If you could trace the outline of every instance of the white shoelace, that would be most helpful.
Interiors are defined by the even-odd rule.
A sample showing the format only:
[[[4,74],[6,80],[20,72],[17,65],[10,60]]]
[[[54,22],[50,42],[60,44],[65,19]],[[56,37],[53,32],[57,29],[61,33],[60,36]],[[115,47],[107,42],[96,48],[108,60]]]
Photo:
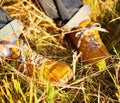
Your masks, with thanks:
[[[0,57],[7,57],[11,55],[12,55],[12,51],[9,49],[14,48],[15,48],[19,50],[18,52],[22,53],[20,54],[20,56],[21,54],[20,59],[22,59],[25,70],[26,71],[27,71],[26,66],[26,62],[29,58],[31,60],[31,64],[36,65],[37,62],[38,64],[38,69],[42,64],[42,63],[46,62],[48,59],[43,57],[43,56],[39,54],[35,55],[37,54],[35,53],[29,48],[24,48],[23,42],[20,38],[20,46],[17,46],[13,44],[19,39],[17,38],[16,38],[13,40],[8,44],[4,45],[4,48],[1,54],[0,53]],[[30,57],[27,56],[25,52],[25,50],[28,50],[31,55]]]
[[[82,38],[86,35],[89,36],[89,32],[94,32],[96,30],[103,32],[109,32],[105,29],[100,27],[102,26],[98,23],[95,23],[93,24],[88,27],[84,28],[79,32],[78,31],[75,35],[75,37],[79,38],[77,48],[79,48],[81,43]]]

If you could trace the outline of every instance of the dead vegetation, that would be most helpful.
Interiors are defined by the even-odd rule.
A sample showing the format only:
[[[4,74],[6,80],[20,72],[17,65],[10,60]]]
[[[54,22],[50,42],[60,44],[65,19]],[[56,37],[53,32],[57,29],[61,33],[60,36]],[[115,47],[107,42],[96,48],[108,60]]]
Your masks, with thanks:
[[[120,45],[119,47],[120,41],[120,16],[119,18],[120,12],[120,7],[119,0],[105,0],[104,2],[101,0],[88,0],[84,2],[90,4],[94,12],[91,16],[94,21],[99,22],[109,31],[109,34],[101,34],[103,41],[112,55],[110,60],[105,70],[101,71],[97,68],[89,66],[85,66],[78,62],[75,64],[76,70],[75,80],[71,80],[69,84],[65,86],[55,87],[51,84],[47,83],[46,87],[41,87],[41,83],[33,79],[28,77],[21,73],[16,70],[14,62],[8,63],[2,59],[1,61],[0,74],[0,103],[29,103],[98,103],[120,103]],[[53,21],[49,18],[42,12],[29,0],[2,0],[1,4],[8,13],[12,18],[16,18],[22,21],[24,25],[24,31],[21,36],[28,45],[35,51],[39,53],[48,58],[59,61],[64,62],[70,66],[74,67],[71,65],[74,60],[72,58],[74,51],[67,42],[63,39],[65,32],[61,29],[56,26]]]

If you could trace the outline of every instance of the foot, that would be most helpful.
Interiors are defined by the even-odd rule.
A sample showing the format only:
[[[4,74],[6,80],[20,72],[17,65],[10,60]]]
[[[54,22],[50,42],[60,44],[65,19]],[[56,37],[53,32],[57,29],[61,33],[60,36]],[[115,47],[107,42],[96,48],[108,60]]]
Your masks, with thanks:
[[[75,46],[77,48],[78,52],[81,52],[82,54],[81,59],[83,63],[88,64],[95,63],[99,61],[100,60],[107,58],[109,55],[109,54],[105,46],[102,41],[98,32],[99,31],[107,32],[106,30],[101,28],[100,24],[91,22],[90,20],[85,20],[87,21],[84,21],[81,23],[80,24],[77,32],[70,33],[69,36],[72,42]]]
[[[73,77],[73,75],[72,71],[70,67],[63,63],[57,62],[58,61],[53,61],[43,57],[42,55],[36,53],[32,50],[25,44],[24,44],[22,40],[16,39],[16,35],[12,34],[14,35],[11,35],[4,40],[0,42],[0,51],[2,52],[1,57],[5,57],[9,59],[21,61],[21,62],[17,63],[19,64],[17,69],[22,72],[23,72],[28,76],[32,77],[32,76],[36,75],[36,78],[40,78],[42,76],[47,80],[53,83],[63,84],[67,84],[69,80]],[[15,38],[16,41],[12,42]]]

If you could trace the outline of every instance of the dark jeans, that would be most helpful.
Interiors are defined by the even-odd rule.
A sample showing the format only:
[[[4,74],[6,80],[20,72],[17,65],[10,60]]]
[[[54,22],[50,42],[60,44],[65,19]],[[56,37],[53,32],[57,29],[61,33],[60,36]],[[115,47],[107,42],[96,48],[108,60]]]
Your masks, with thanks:
[[[80,0],[38,0],[38,1],[47,15],[48,16],[53,19],[61,19],[62,21],[69,20],[80,8],[80,7],[84,6],[83,5]]]
[[[65,21],[70,19],[79,9],[83,5],[80,0],[38,0],[38,1],[41,5],[47,15],[48,16],[53,19],[56,20],[60,20]],[[1,28],[6,25],[6,24],[12,20],[12,19],[1,7],[0,9],[0,28]]]
[[[0,29],[3,27],[13,19],[1,8],[0,9]]]
[[[61,21],[66,22],[70,19],[71,19],[72,16],[78,11],[80,7],[82,7],[83,4],[79,1],[81,0],[38,0],[38,1],[44,10],[47,15],[48,16],[57,22]],[[11,21],[12,19],[1,7],[0,9],[0,28],[1,28]]]

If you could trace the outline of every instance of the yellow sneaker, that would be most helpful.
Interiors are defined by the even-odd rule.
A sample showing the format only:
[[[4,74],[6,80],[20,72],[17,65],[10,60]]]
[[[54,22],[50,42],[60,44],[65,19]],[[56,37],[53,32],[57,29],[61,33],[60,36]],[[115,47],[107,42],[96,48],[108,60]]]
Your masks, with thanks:
[[[23,30],[24,27],[20,20],[14,19],[16,20],[13,20],[1,29],[0,30],[0,57],[3,58],[7,58],[8,61],[9,59],[15,61],[13,60],[17,61],[18,66],[18,70],[24,73],[29,76],[34,76],[34,74],[37,78],[36,79],[40,77],[40,73],[38,72],[43,72],[44,78],[52,82],[60,82],[65,84],[66,83],[72,78],[72,71],[69,66],[66,65],[62,63],[55,61],[50,60],[43,57],[43,56],[36,53],[31,50],[27,45],[23,43],[23,41],[18,39]]]
[[[50,80],[52,82],[57,82],[61,84],[64,84],[68,83],[68,82],[73,76],[72,70],[69,68],[70,67],[62,63],[54,61],[48,60],[44,63],[43,63],[40,69],[44,71],[45,75],[44,73],[46,79]]]
[[[107,32],[106,30],[101,28],[100,24],[91,22],[92,21],[88,20],[86,21],[85,21],[81,23],[80,24],[77,32],[70,33],[69,36],[73,44],[74,44],[78,51],[82,53],[81,59],[83,63],[87,64],[96,63],[100,60],[105,59],[109,56],[109,54],[105,46],[102,41],[98,32],[99,31]]]
[[[7,58],[13,59],[19,61],[18,69],[20,72],[24,72],[26,75],[31,77],[34,76],[39,79],[40,75],[43,75],[44,79],[45,79],[53,83],[67,84],[69,80],[73,77],[73,74],[71,68],[65,64],[60,62],[50,60],[46,58],[45,58],[41,55],[36,53],[32,50],[25,44],[24,44],[22,40],[17,40],[12,44],[6,44],[6,46],[10,49],[11,55],[7,56]]]

